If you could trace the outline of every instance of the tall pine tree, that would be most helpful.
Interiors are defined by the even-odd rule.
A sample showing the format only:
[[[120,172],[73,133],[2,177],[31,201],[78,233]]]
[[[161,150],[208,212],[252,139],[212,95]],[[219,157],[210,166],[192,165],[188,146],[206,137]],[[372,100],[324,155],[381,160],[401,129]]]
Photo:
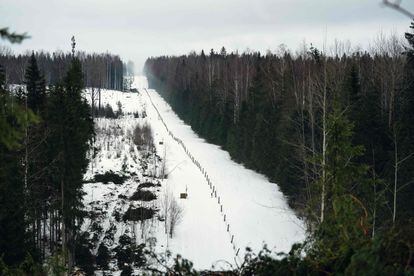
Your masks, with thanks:
[[[82,180],[88,164],[86,154],[89,147],[89,142],[92,138],[93,134],[93,123],[91,115],[90,107],[82,96],[83,82],[81,63],[78,59],[73,58],[70,70],[68,72],[63,85],[55,87],[51,93],[48,119],[51,129],[50,144],[57,156],[57,162],[54,163],[56,175],[54,179],[54,184],[59,192],[59,205],[62,217],[62,242],[64,254],[67,254],[69,268],[74,264],[74,246],[76,239],[76,235],[79,230],[82,219]]]

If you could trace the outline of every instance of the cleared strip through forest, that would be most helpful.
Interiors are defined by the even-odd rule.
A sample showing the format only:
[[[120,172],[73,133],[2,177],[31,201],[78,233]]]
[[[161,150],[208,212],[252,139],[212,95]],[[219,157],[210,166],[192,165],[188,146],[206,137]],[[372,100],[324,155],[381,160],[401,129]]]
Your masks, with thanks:
[[[237,259],[241,248],[236,245],[235,236],[232,230],[231,224],[229,221],[229,219],[224,210],[223,203],[222,199],[216,187],[211,180],[208,173],[204,168],[188,149],[182,140],[174,135],[165,122],[158,109],[152,100],[151,96],[146,88],[144,89],[154,109],[157,113],[158,117],[164,126],[168,133],[182,148],[186,154],[202,174],[206,181],[209,186],[211,192],[210,197],[215,200],[218,205],[222,219],[228,233],[229,240],[235,253],[235,260]]]

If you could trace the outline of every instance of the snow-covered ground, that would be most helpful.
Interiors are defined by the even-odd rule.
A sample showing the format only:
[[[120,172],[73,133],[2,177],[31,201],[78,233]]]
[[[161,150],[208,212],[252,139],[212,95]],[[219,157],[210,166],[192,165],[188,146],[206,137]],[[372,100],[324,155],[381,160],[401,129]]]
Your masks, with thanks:
[[[195,269],[228,268],[228,263],[234,265],[241,262],[246,246],[257,252],[267,243],[268,248],[277,251],[288,251],[293,243],[303,240],[305,233],[303,224],[289,208],[283,195],[276,184],[270,182],[263,176],[245,168],[231,160],[228,153],[198,137],[189,126],[183,123],[156,91],[147,88],[146,77],[135,77],[134,86],[140,93],[125,93],[114,91],[102,91],[102,105],[109,103],[116,111],[117,101],[121,102],[123,111],[126,115],[118,119],[96,119],[97,134],[96,153],[84,179],[92,179],[95,173],[104,173],[110,170],[128,176],[124,184],[118,185],[114,184],[90,183],[86,184],[84,201],[87,211],[100,212],[97,218],[86,220],[82,228],[96,235],[96,248],[101,241],[113,248],[117,245],[119,237],[125,233],[136,239],[137,243],[156,241],[153,245],[156,252],[164,252],[168,249],[174,254],[180,254],[194,263]],[[171,239],[165,234],[164,223],[159,216],[146,222],[133,223],[115,218],[126,211],[132,205],[150,207],[162,213],[162,199],[166,191],[170,191],[183,209],[183,216]],[[133,145],[130,134],[136,125],[151,124],[158,157],[154,158],[141,152]],[[158,199],[150,202],[132,202],[127,199],[137,190],[139,183],[146,182],[158,183],[162,186],[149,189],[157,195]],[[153,178],[150,172],[155,171],[155,175],[159,174],[165,158],[165,171],[168,177],[162,180]],[[102,229],[98,232],[90,230],[95,220]],[[180,193],[188,193],[187,199],[180,199]],[[133,116],[132,112],[138,112],[139,116]],[[141,116],[145,110],[146,116]]]

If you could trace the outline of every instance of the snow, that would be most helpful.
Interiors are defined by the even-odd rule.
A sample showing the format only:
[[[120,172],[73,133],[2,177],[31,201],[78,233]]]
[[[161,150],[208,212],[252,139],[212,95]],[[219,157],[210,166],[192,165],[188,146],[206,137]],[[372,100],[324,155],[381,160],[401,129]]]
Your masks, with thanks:
[[[103,229],[100,234],[90,230],[93,220],[86,220],[82,228],[98,235],[100,240],[113,247],[116,246],[119,236],[125,233],[135,236],[138,243],[149,241],[151,237],[157,238],[153,249],[160,253],[168,250],[192,261],[196,269],[222,269],[242,262],[246,247],[250,247],[254,252],[260,251],[264,244],[278,252],[282,251],[287,252],[293,243],[303,241],[305,234],[304,224],[288,206],[285,198],[276,184],[270,183],[267,178],[232,161],[228,153],[217,146],[208,143],[196,135],[173,111],[157,92],[148,88],[146,77],[137,76],[132,87],[138,88],[139,93],[126,93],[106,90],[102,91],[102,105],[109,103],[115,110],[117,101],[121,102],[124,113],[141,112],[146,111],[147,118],[135,118],[131,114],[117,119],[96,119],[96,127],[101,130],[98,134],[96,144],[100,149],[91,163],[85,179],[92,179],[94,174],[108,171],[121,172],[123,166],[129,168],[126,173],[130,178],[122,185],[95,183],[86,183],[84,201],[87,211],[103,210],[97,221]],[[151,124],[158,156],[165,160],[167,178],[159,181],[161,187],[153,190],[159,198],[153,202],[138,203],[119,198],[120,195],[131,196],[139,184],[147,180],[156,181],[147,175],[149,170],[156,170],[159,175],[161,161],[145,170],[142,165],[143,155],[134,146],[127,134],[138,124]],[[114,220],[114,211],[124,213],[131,204],[135,206],[150,206],[158,210],[162,209],[161,199],[165,191],[170,191],[183,209],[183,216],[172,238],[165,234],[163,222],[153,219],[147,223],[133,223]],[[113,241],[104,240],[107,231],[115,231]],[[108,135],[104,129],[122,129],[119,133]],[[188,192],[188,198],[180,200],[180,193]]]

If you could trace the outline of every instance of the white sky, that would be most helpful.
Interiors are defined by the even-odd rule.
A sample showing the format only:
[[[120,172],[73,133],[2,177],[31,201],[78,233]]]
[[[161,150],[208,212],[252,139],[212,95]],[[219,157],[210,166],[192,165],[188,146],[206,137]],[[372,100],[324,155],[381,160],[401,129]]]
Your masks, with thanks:
[[[209,52],[212,47],[218,51],[224,45],[228,51],[235,50],[243,51],[249,49],[264,52],[268,49],[274,51],[283,43],[293,50],[298,49],[303,40],[321,47],[326,36],[329,45],[336,39],[351,41],[352,45],[359,45],[365,48],[380,31],[387,33],[395,32],[402,36],[410,24],[409,18],[380,5],[380,0],[200,0],[0,0],[0,27],[7,26],[13,31],[28,32],[31,38],[18,45],[11,46],[15,52],[23,52],[28,49],[53,51],[57,50],[70,51],[70,37],[75,34],[78,50],[98,52],[109,52],[120,55],[124,61],[131,60],[135,62],[139,71],[148,56],[186,54],[192,50]],[[414,12],[414,0],[403,0],[402,5]]]

